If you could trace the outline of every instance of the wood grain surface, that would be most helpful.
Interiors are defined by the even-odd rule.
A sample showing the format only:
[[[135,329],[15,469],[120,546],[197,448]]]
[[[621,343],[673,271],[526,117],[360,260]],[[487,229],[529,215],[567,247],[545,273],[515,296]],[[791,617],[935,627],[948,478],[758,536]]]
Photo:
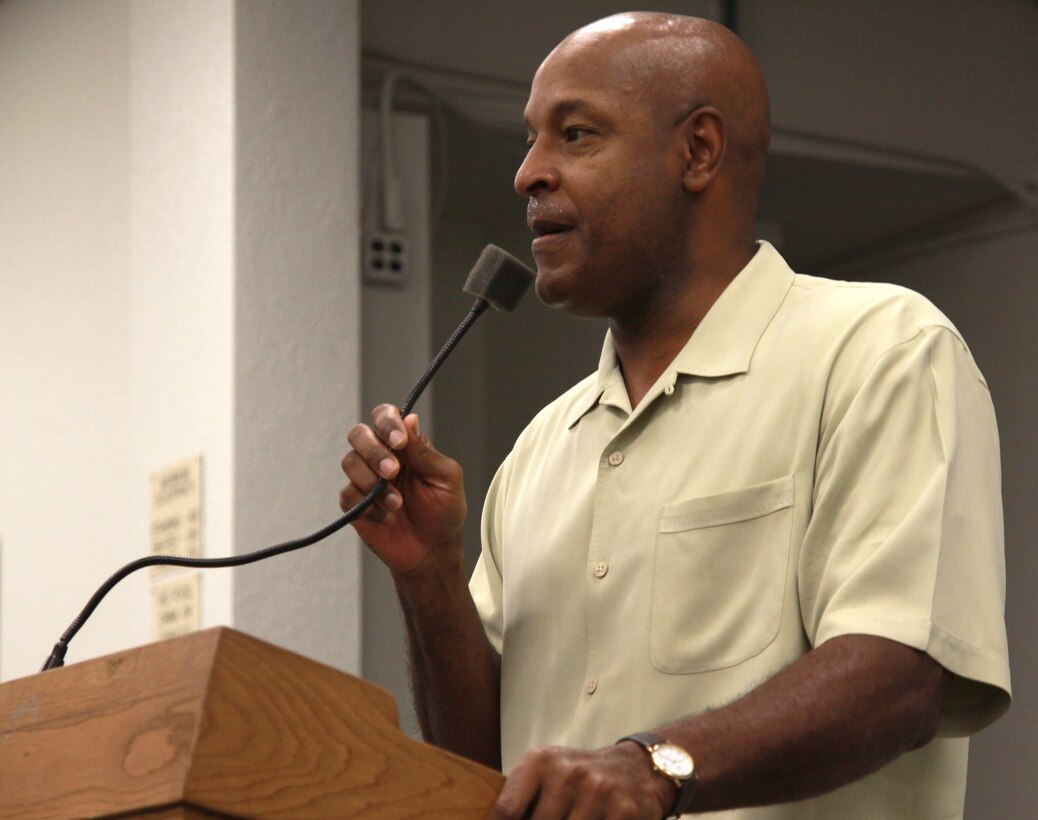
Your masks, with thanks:
[[[269,818],[484,818],[503,784],[502,774],[408,738],[398,729],[393,698],[377,686],[234,631],[218,628],[44,673],[0,686],[0,816],[7,818],[55,818],[121,815],[155,818],[218,816]]]

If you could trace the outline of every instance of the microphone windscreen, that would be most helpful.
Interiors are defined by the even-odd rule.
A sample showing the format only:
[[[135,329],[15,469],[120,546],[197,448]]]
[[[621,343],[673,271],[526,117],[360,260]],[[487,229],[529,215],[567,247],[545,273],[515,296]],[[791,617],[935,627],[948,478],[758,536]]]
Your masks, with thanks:
[[[487,245],[476,262],[465,282],[464,291],[487,301],[496,309],[501,311],[512,312],[535,277],[534,272],[513,256],[495,245]]]

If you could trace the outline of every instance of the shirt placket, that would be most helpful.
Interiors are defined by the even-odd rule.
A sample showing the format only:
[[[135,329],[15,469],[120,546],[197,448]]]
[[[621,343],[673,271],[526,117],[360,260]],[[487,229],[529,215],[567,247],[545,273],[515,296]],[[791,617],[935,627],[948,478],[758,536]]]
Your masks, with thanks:
[[[675,374],[671,374],[656,385],[633,412],[624,421],[599,454],[590,537],[584,571],[587,635],[586,665],[583,678],[582,707],[588,709],[603,708],[602,703],[611,700],[608,693],[624,682],[609,680],[604,670],[613,666],[608,663],[607,653],[622,651],[622,647],[611,646],[609,607],[615,606],[616,585],[632,582],[614,571],[614,551],[622,540],[616,534],[630,528],[627,517],[638,512],[622,510],[617,502],[619,484],[631,481],[632,465],[629,461],[638,447],[637,430],[647,422],[651,406],[661,395],[669,396],[674,393]]]
[[[584,579],[588,638],[583,690],[584,707],[594,709],[596,701],[601,701],[600,690],[616,684],[604,677],[604,653],[608,651],[609,636],[604,634],[605,608],[609,606],[610,585],[617,580],[616,575],[610,576],[610,565],[613,558],[611,545],[615,542],[616,512],[615,483],[623,481],[625,454],[624,447],[626,436],[621,432],[612,438],[599,456],[593,508],[592,525],[584,571]]]

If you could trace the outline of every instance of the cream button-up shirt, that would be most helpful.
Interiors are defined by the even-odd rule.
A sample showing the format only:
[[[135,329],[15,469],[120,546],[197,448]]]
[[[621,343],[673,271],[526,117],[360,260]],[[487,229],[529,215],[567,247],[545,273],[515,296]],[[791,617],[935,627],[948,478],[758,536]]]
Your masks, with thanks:
[[[483,512],[483,551],[470,586],[490,640],[502,654],[502,748],[505,770],[535,744],[591,748],[732,701],[827,639],[848,633],[879,635],[925,651],[955,675],[938,739],[850,786],[802,803],[725,813],[733,818],[941,818],[962,816],[968,735],[1008,708],[1010,687],[1004,620],[1004,574],[998,441],[989,391],[965,344],[949,320],[921,296],[896,286],[839,282],[794,274],[771,246],[763,242],[757,254],[718,299],[689,341],[638,406],[632,410],[610,338],[606,338],[598,370],[543,410],[524,431],[492,483]]]

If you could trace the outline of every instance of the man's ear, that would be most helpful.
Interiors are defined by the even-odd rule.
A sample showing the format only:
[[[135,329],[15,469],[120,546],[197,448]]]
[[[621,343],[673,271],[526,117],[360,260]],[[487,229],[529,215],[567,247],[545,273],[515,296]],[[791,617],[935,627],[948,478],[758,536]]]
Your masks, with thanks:
[[[685,150],[685,163],[683,177],[684,189],[690,193],[701,193],[709,186],[719,170],[724,157],[726,145],[725,124],[719,111],[709,105],[694,110],[684,122]]]

